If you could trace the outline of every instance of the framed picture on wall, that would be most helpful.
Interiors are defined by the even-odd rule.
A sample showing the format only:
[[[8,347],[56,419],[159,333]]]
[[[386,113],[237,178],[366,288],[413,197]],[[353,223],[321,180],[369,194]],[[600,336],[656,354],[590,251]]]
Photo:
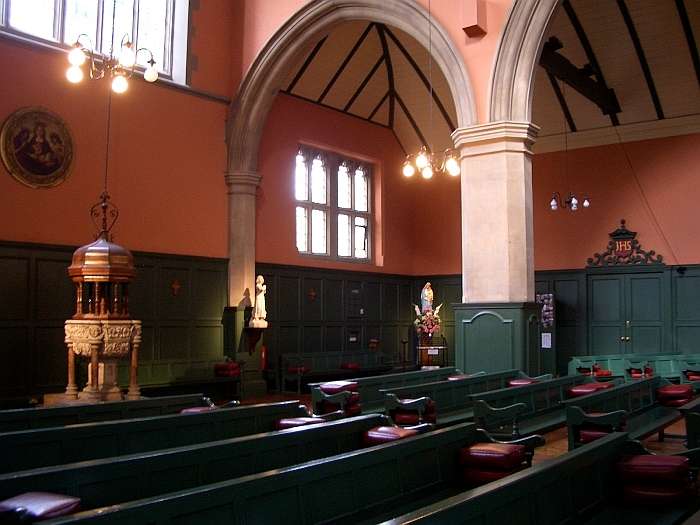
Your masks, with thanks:
[[[29,107],[17,110],[7,118],[0,131],[0,155],[7,170],[18,181],[33,188],[46,188],[55,186],[63,182],[69,175],[73,160],[73,142],[71,134],[63,119],[43,108]]]

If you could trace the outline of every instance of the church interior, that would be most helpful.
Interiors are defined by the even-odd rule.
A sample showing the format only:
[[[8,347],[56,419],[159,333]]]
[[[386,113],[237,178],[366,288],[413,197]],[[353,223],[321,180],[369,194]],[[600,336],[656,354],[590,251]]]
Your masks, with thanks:
[[[700,245],[697,234],[700,152],[700,3],[696,0],[0,0],[0,276],[0,523],[481,524],[700,524]]]

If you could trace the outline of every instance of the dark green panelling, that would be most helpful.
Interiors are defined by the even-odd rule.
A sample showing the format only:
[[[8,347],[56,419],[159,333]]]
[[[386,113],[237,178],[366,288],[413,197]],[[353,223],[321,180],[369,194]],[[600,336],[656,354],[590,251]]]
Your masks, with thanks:
[[[133,317],[143,321],[143,341],[140,353],[139,378],[143,385],[165,383],[178,379],[185,379],[192,373],[201,377],[207,372],[211,377],[211,364],[223,357],[221,315],[227,300],[227,260],[134,252],[137,276],[130,288],[130,307]],[[13,366],[4,366],[0,372],[0,397],[26,396],[47,391],[60,391],[66,383],[66,353],[63,324],[73,313],[73,286],[66,272],[75,248],[0,241],[0,359]],[[175,278],[181,283],[178,294],[174,295],[171,285]],[[126,380],[126,367],[120,369],[120,380]]]

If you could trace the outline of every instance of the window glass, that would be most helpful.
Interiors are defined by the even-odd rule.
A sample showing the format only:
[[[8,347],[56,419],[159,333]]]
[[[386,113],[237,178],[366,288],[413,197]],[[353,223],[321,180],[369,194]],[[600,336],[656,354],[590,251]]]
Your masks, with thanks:
[[[295,180],[295,198],[298,200],[304,201],[308,200],[308,186],[307,167],[305,159],[303,155],[299,153],[296,157]]]
[[[80,34],[86,34],[89,38],[92,46],[96,45],[97,39],[97,29],[98,3],[94,0],[66,0],[65,17],[64,42],[70,45],[74,44]],[[89,42],[84,42],[81,40],[85,45]]]
[[[312,161],[311,176],[311,197],[312,202],[325,205],[327,196],[326,187],[327,174],[326,169],[321,159],[317,157]]]
[[[54,9],[55,5],[54,0],[14,0],[10,3],[9,10],[9,22],[10,26],[20,31],[49,40],[54,40]]]
[[[308,236],[307,212],[306,208],[302,207],[296,207],[296,243],[298,251],[303,252],[308,252],[308,243],[307,234]]]
[[[126,33],[130,41],[133,41],[133,0],[116,0],[116,13],[114,23],[115,30],[113,37],[114,41],[113,46],[115,56],[118,56],[121,46],[122,39]],[[112,20],[114,11],[114,2],[104,1],[103,19],[102,44],[101,48],[103,54],[109,54],[112,47]]]
[[[338,214],[338,256],[345,257],[351,257],[351,225],[350,216],[345,214]]]
[[[327,254],[326,243],[326,213],[321,210],[313,209],[311,217],[312,217],[312,240],[311,238],[312,246],[312,253],[317,254]]]
[[[368,201],[367,178],[363,169],[358,167],[355,172],[354,178],[355,192],[355,210],[360,211],[368,211]]]
[[[166,72],[165,55],[167,39],[166,38],[168,4],[168,0],[142,0],[139,4],[138,37],[138,48],[146,48],[152,52],[158,68],[162,72]],[[148,67],[149,53],[142,52],[137,54],[137,63],[144,67]]]
[[[338,207],[347,209],[351,208],[351,196],[352,198],[351,180],[347,165],[341,164],[338,169]]]
[[[367,219],[363,217],[355,217],[355,252],[354,256],[357,258],[361,258],[365,259],[368,257],[367,244]]]

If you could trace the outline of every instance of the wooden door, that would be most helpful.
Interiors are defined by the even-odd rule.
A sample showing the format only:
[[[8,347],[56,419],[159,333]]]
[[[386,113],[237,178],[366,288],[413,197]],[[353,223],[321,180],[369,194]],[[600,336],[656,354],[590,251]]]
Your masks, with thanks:
[[[625,311],[626,307],[625,292],[625,281],[623,275],[609,275],[589,275],[588,284],[589,354],[594,355],[621,354],[626,352],[625,337]]]
[[[625,332],[627,352],[638,354],[657,354],[664,352],[664,314],[666,310],[664,303],[664,285],[665,281],[662,273],[625,274],[625,294],[626,306]]]

